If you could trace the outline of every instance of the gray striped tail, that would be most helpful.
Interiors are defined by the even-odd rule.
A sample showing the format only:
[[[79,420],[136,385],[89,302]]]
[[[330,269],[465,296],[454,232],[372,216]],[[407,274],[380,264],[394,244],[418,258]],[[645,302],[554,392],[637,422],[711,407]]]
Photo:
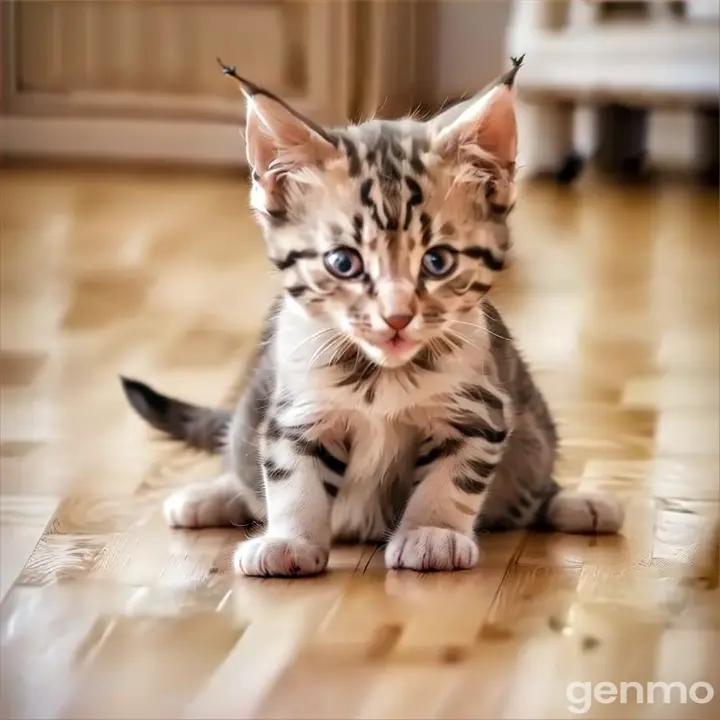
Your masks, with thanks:
[[[223,448],[232,415],[229,411],[192,405],[182,401],[162,395],[147,385],[136,380],[120,377],[124,392],[131,406],[148,424],[172,438],[182,442],[191,447],[210,452],[217,452]]]

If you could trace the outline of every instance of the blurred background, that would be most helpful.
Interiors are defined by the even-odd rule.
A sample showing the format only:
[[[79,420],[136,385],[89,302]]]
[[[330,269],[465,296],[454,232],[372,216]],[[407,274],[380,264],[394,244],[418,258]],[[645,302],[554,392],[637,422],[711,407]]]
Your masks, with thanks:
[[[0,184],[0,718],[339,717],[569,718],[566,685],[578,681],[713,681],[720,676],[720,322],[718,162],[720,12],[718,0],[399,0],[1,0]],[[331,125],[377,116],[425,115],[478,91],[526,54],[518,82],[520,197],[510,220],[515,242],[515,261],[491,291],[558,418],[562,433],[559,482],[615,493],[627,507],[627,525],[622,537],[567,537],[512,533],[482,538],[484,559],[478,570],[453,576],[386,573],[377,548],[349,547],[333,550],[328,575],[305,581],[256,581],[234,577],[229,561],[242,530],[169,531],[160,513],[163,499],[182,484],[217,474],[219,462],[156,439],[128,408],[116,377],[121,373],[193,402],[233,404],[276,284],[248,206],[241,95],[215,64],[217,56],[319,122]],[[718,683],[715,704],[596,705],[592,717],[717,718]]]
[[[242,154],[236,130],[242,111],[236,87],[222,79],[214,60],[219,56],[323,123],[333,124],[377,114],[392,117],[413,110],[424,113],[477,91],[508,66],[508,55],[528,54],[520,92],[533,97],[537,105],[523,114],[534,132],[525,133],[526,163],[545,170],[570,148],[564,135],[573,134],[573,148],[585,155],[631,154],[646,150],[652,161],[685,167],[717,155],[718,5],[714,0],[671,1],[527,0],[356,2],[349,0],[288,1],[170,0],[33,0],[26,2],[3,0],[3,112],[0,148],[6,156],[18,156],[167,161],[235,166]],[[622,141],[615,137],[617,124],[624,128]]]

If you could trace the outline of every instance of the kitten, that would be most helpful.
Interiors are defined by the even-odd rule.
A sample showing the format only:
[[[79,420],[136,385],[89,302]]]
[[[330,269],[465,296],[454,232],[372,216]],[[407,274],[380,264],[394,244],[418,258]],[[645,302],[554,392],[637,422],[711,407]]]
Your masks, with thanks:
[[[362,542],[386,541],[386,567],[425,571],[471,568],[478,562],[477,531],[537,527],[573,533],[618,532],[624,518],[620,505],[610,498],[561,489],[553,478],[558,436],[550,412],[495,307],[484,298],[510,247],[507,217],[515,201],[516,128],[513,85],[520,61],[484,93],[429,120],[374,121],[329,131],[304,118],[278,98],[237,76],[233,67],[223,69],[238,80],[247,100],[246,150],[252,171],[251,205],[265,234],[270,260],[282,275],[284,291],[271,308],[244,393],[233,413],[200,408],[161,395],[140,382],[124,379],[124,389],[134,409],[153,426],[190,445],[224,453],[226,469],[218,478],[182,489],[165,502],[166,519],[174,527],[201,527],[262,522],[265,534],[240,544],[233,559],[237,571],[248,575],[287,576],[315,574],[326,568],[332,539]]]

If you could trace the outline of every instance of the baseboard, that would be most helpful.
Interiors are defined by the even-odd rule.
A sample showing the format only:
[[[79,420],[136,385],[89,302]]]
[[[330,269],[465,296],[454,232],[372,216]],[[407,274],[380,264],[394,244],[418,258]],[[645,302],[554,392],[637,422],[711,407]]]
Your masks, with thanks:
[[[56,158],[72,158],[78,160],[114,160],[236,167],[246,165],[244,145],[238,126],[226,123],[208,122],[174,122],[170,121],[92,118],[43,118],[12,116],[2,116],[0,120],[0,152],[5,157]]]

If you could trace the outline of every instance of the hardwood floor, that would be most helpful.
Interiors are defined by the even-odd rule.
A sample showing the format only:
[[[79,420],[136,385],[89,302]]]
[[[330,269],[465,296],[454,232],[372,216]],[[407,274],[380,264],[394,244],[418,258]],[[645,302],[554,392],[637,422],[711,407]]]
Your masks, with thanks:
[[[170,531],[160,518],[161,499],[176,485],[208,475],[216,462],[153,437],[125,404],[116,375],[136,376],[194,401],[229,401],[273,290],[259,237],[246,208],[246,186],[237,178],[176,173],[6,168],[0,173],[2,430],[0,448],[1,691],[2,718],[166,718],[170,717],[347,718],[552,718],[585,716],[608,718],[718,718],[720,699],[706,700],[708,682],[720,693],[720,468],[719,207],[717,195],[685,186],[619,189],[587,181],[575,190],[534,183],[525,187],[513,221],[518,258],[494,294],[558,416],[563,437],[560,480],[617,493],[627,508],[627,525],[621,537],[586,537],[514,533],[483,538],[484,560],[475,571],[453,574],[387,573],[374,548],[336,548],[328,574],[312,580],[265,581],[232,577],[228,561],[240,531]],[[684,705],[681,688],[670,689],[672,702],[639,703],[637,687],[607,704],[586,701],[587,683],[651,682],[681,682],[692,692]]]

